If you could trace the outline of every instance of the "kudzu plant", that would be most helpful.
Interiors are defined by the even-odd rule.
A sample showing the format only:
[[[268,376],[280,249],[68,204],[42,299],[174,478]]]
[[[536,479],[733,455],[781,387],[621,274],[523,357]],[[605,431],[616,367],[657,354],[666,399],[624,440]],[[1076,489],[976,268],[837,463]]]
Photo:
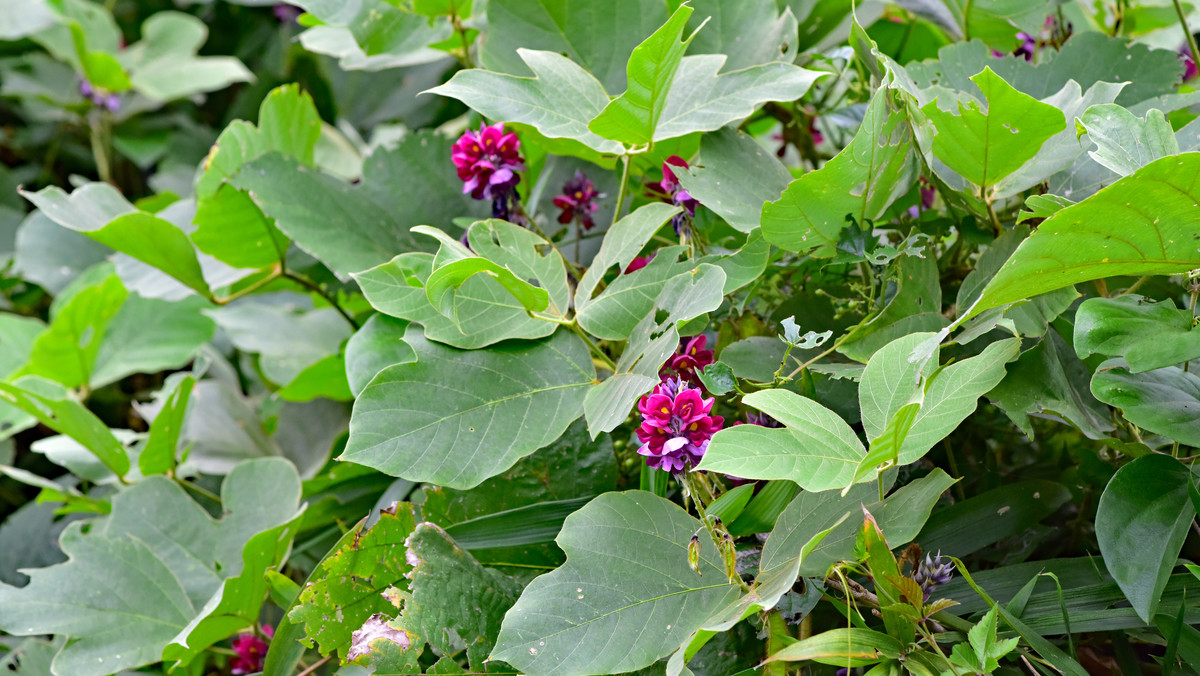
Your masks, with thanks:
[[[1182,673],[1200,670],[1200,494],[1193,465],[1200,457],[1200,328],[1200,129],[1195,6],[1180,2],[847,2],[835,0],[373,0],[338,2],[24,0],[0,5],[0,664],[19,676],[191,675],[654,674],[706,676]]]

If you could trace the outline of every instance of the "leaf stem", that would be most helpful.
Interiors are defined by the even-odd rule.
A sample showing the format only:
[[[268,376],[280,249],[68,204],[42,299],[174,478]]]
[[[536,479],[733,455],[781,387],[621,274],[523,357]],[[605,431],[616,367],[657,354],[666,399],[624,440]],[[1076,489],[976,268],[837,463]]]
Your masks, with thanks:
[[[91,151],[96,165],[99,178],[103,182],[115,185],[112,174],[105,141],[106,129],[98,114],[94,114],[89,117]]]
[[[174,479],[180,486],[212,501],[221,506],[222,502],[220,496],[191,482],[176,478]]]
[[[297,674],[297,676],[308,676],[313,673],[319,668],[330,661],[333,656],[332,654],[319,660],[312,665]]]
[[[617,198],[614,208],[612,221],[612,225],[616,224],[621,216],[630,170],[630,156],[627,154],[622,156],[623,164],[623,168]]]
[[[1200,47],[1198,47],[1197,42],[1187,23],[1186,15],[1182,7],[1180,0],[1173,0],[1173,5],[1186,38],[1192,60],[1194,65],[1200,64]]]
[[[356,330],[360,327],[354,318],[337,302],[336,298],[329,294],[316,283],[302,276],[283,269],[279,272],[281,277],[291,280],[312,291],[318,294],[323,298]]]
[[[279,264],[276,264],[269,275],[251,284],[246,287],[223,298],[216,297],[210,298],[216,305],[225,305],[238,299],[248,295],[256,291],[281,277]]]
[[[617,371],[617,367],[610,357],[604,353],[578,325],[574,320],[569,322],[560,322],[582,338],[584,342],[595,357],[599,359],[615,373]]]

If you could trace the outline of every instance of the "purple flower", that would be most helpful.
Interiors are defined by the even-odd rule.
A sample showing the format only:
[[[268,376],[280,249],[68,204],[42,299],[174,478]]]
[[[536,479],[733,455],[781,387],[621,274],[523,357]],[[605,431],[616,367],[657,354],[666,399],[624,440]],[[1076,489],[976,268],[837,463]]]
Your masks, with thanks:
[[[304,11],[300,8],[287,3],[277,3],[273,8],[273,14],[280,23],[287,24],[296,24],[298,18]]]
[[[1180,57],[1186,67],[1183,76],[1183,81],[1186,82],[1196,77],[1198,73],[1197,65],[1193,59],[1190,50],[1190,46],[1185,43],[1179,50]]]
[[[114,93],[110,93],[105,90],[96,88],[91,82],[83,78],[79,84],[79,92],[86,98],[90,99],[93,105],[105,108],[110,112],[116,113],[119,110],[121,101],[119,96]]]
[[[256,673],[262,670],[265,657],[269,646],[267,642],[252,633],[244,633],[236,636],[232,641],[232,647],[236,655],[229,662],[231,673],[237,676]],[[269,638],[273,637],[273,628],[265,624],[262,628],[262,633]]]
[[[711,436],[722,428],[724,420],[721,416],[710,415],[715,399],[703,399],[700,389],[688,387],[681,378],[663,381],[648,395],[642,398],[638,405],[643,421],[636,434],[643,444],[638,453],[647,457],[647,463],[651,468],[677,472],[697,463],[703,456]]]
[[[557,219],[559,223],[568,223],[574,220],[578,220],[584,229],[588,230],[596,225],[591,215],[600,208],[595,200],[604,196],[596,191],[595,186],[582,171],[576,171],[573,177],[564,185],[562,193],[553,199],[553,203],[562,210]]]
[[[519,171],[526,169],[520,153],[520,143],[515,133],[504,133],[503,123],[484,127],[479,131],[466,131],[452,147],[452,159],[460,179],[464,182],[463,193],[468,193],[475,199],[489,199],[506,198],[520,181]]]
[[[1037,40],[1031,36],[1023,32],[1019,32],[1016,37],[1021,40],[1021,44],[1013,51],[1013,55],[1021,57],[1028,61],[1032,61],[1037,45]]]
[[[649,256],[641,257],[637,257],[632,260],[623,272],[623,274],[629,274],[645,267],[653,260],[657,252],[652,252]]]
[[[683,188],[671,167],[689,168],[688,163],[680,157],[672,155],[666,159],[662,166],[663,176],[662,181],[647,184],[648,194],[663,201],[682,207],[685,211],[673,218],[672,224],[678,236],[687,236],[691,220],[699,203]]]
[[[927,553],[923,562],[919,563],[911,576],[921,587],[924,593],[924,599],[928,601],[932,592],[937,586],[945,584],[953,577],[954,564],[950,562],[943,562],[940,553],[935,557],[931,558]]]
[[[666,363],[660,371],[660,375],[668,376],[672,370],[680,377],[694,384],[698,382],[697,372],[714,362],[715,355],[713,350],[706,350],[707,337],[702,334],[692,338],[681,338],[680,345],[675,354]]]

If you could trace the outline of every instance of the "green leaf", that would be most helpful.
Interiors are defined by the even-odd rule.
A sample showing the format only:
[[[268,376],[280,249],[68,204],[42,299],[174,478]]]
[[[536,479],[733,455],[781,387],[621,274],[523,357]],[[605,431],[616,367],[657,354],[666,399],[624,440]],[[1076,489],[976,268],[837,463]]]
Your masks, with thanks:
[[[899,640],[883,633],[868,629],[852,628],[839,628],[827,631],[794,643],[767,658],[767,662],[786,661],[810,661],[842,667],[858,667],[874,664],[886,658],[899,657],[904,647]]]
[[[1188,178],[1200,171],[1200,153],[1187,153],[1157,160],[1074,205],[1066,207],[1042,223],[1034,234],[1025,240],[985,288],[980,299],[966,316],[974,316],[985,310],[1079,283],[1115,275],[1173,274],[1200,267],[1200,229],[1194,205],[1200,202],[1200,186]],[[1139,205],[1154,204],[1153,214],[1143,211]]]
[[[166,399],[163,407],[154,418],[151,424],[147,440],[138,457],[138,468],[144,476],[166,473],[174,468],[176,463],[176,453],[190,396],[197,380],[191,375],[184,377]]]
[[[718,361],[705,367],[702,371],[697,374],[705,388],[710,394],[720,396],[736,389],[737,385],[732,370],[728,365]]]
[[[594,75],[609,93],[626,89],[626,65],[634,48],[668,19],[668,9],[665,3],[646,3],[641,0],[578,0],[574,2],[555,0],[497,0],[487,5],[488,35],[480,50],[481,65],[490,70],[523,75],[527,69],[517,51],[520,47],[560,53]],[[575,30],[579,26],[586,26],[588,30]]]
[[[664,108],[653,129],[653,140],[657,142],[700,131],[714,131],[732,122],[746,118],[766,101],[790,101],[801,98],[817,80],[828,74],[783,63],[759,65],[718,75],[726,59],[721,55],[697,55],[683,58],[674,77]]]
[[[87,384],[93,374],[105,332],[125,301],[127,293],[116,275],[110,275],[100,282],[82,289],[61,306],[48,327],[35,339],[28,363],[17,373],[44,376],[71,388]]]
[[[658,230],[682,210],[678,207],[661,203],[651,203],[641,207],[622,218],[610,228],[603,239],[600,249],[580,281],[576,291],[576,305],[584,307],[594,300],[596,288],[607,272],[615,265],[619,271],[625,270]]]
[[[385,368],[394,364],[416,361],[416,355],[410,346],[404,342],[404,335],[409,323],[381,313],[371,316],[363,326],[348,340],[345,350],[345,365],[348,382],[352,391],[357,397],[373,377]]]
[[[262,268],[278,262],[287,246],[287,240],[244,192],[223,183],[233,177],[248,163],[272,151],[276,151],[295,158],[310,167],[314,160],[314,150],[321,131],[321,121],[311,97],[296,85],[285,85],[271,91],[260,106],[257,125],[236,119],[221,133],[205,161],[204,172],[196,181],[197,211],[195,217],[196,229],[191,236],[198,249],[232,266],[250,268]]]
[[[817,257],[827,258],[836,255],[838,241],[849,214],[859,223],[879,218],[894,200],[907,193],[917,176],[917,164],[910,127],[903,112],[894,109],[885,87],[872,97],[859,130],[850,144],[820,169],[809,172],[792,182],[778,200],[762,205],[762,227],[764,235],[772,244],[791,251],[808,252]]]
[[[207,312],[237,348],[246,352],[259,355],[259,366],[264,376],[271,382],[281,386],[288,385],[297,379],[303,371],[331,355],[336,355],[342,342],[351,335],[352,329],[338,311],[328,307],[301,312],[268,299],[251,297]]]
[[[792,63],[798,51],[797,32],[797,21],[790,8],[781,8],[771,0],[748,0],[744,2],[729,3],[718,0],[691,0],[696,11],[690,24],[695,27],[704,22],[705,30],[699,32],[689,48],[690,54],[723,54],[729,57],[725,67],[731,71],[771,62]],[[756,40],[745,40],[747,33],[755,34]]]
[[[1193,512],[1190,508],[1187,487],[1191,474],[1183,464],[1169,456],[1153,454],[1138,458],[1120,469],[1111,479],[1100,500],[1096,517],[1096,535],[1106,566],[1139,617],[1147,623],[1153,619],[1161,595],[1193,518]]]
[[[805,556],[798,571],[799,575],[807,577],[824,577],[831,565],[852,557],[856,535],[860,527],[856,519],[846,519],[847,515],[860,515],[864,507],[872,514],[891,546],[900,547],[915,538],[928,518],[931,510],[940,497],[955,481],[939,469],[897,490],[883,501],[878,501],[878,487],[870,484],[855,485],[844,498],[836,491],[813,492],[801,491],[781,514],[764,548],[760,565],[761,570],[772,570],[793,560],[816,534],[834,526],[833,531]]]
[[[1167,367],[1132,375],[1119,358],[1103,363],[1092,377],[1091,392],[1098,400],[1118,408],[1126,419],[1138,426],[1190,446],[1200,445],[1200,385],[1200,377],[1177,367]]]
[[[484,671],[483,659],[490,653],[500,630],[504,614],[517,600],[522,587],[516,581],[483,566],[462,548],[437,525],[419,524],[405,543],[415,565],[410,575],[411,598],[404,603],[403,616],[414,623],[420,632],[432,646],[445,654],[456,653],[458,638],[464,642],[473,670]]]
[[[589,130],[602,137],[631,145],[648,144],[658,139],[657,130],[667,104],[667,97],[684,52],[691,39],[682,39],[682,32],[693,10],[690,6],[680,5],[662,26],[632,51],[627,66],[627,89],[622,95],[610,102],[588,125]]]
[[[577,320],[580,327],[595,337],[610,340],[624,340],[630,338],[636,327],[655,307],[656,301],[675,278],[702,277],[703,269],[716,267],[699,264],[686,256],[686,246],[662,247],[646,266],[631,273],[620,275],[607,286],[604,291],[593,299],[585,301],[584,296],[576,295]],[[718,296],[723,293],[725,276],[722,271]],[[711,305],[706,294],[703,304]]]
[[[1200,331],[1193,330],[1191,315],[1178,308],[1169,300],[1158,302],[1136,294],[1129,294],[1114,298],[1091,298],[1081,304],[1075,313],[1075,330],[1073,344],[1079,356],[1085,358],[1093,354],[1124,357],[1129,366],[1129,373],[1139,373],[1186,362],[1200,357]]]
[[[154,101],[164,102],[222,89],[234,83],[252,81],[255,77],[238,59],[228,56],[196,56],[208,35],[208,28],[201,19],[181,12],[161,11],[151,15],[141,26],[141,39],[120,54],[120,61],[130,73],[131,86],[137,92]]]
[[[0,316],[0,378],[6,378],[26,363],[37,336],[45,330],[45,324],[37,319],[3,312]]]
[[[368,530],[358,532],[321,563],[301,593],[296,606],[289,611],[288,620],[296,625],[303,625],[308,645],[318,647],[323,656],[337,650],[344,658],[350,646],[351,634],[375,613],[395,612],[394,606],[381,593],[391,585],[407,588],[405,576],[413,567],[406,561],[404,541],[413,533],[417,523],[413,506],[408,503],[398,503],[395,508],[382,511],[377,522]]]
[[[457,321],[442,314],[430,304],[423,285],[432,272],[435,256],[423,253],[407,253],[398,256],[388,262],[354,276],[368,301],[381,312],[423,325],[427,338],[462,349],[477,349],[510,338],[536,339],[550,335],[557,328],[554,323],[534,318],[495,280],[487,276],[476,276],[469,279],[456,291]]]
[[[1091,375],[1089,367],[1080,360],[1068,344],[1054,330],[1050,330],[1039,345],[1025,352],[1008,370],[1007,376],[988,395],[1028,437],[1033,438],[1033,429],[1029,419],[1030,414],[1051,415],[1062,419],[1076,426],[1090,439],[1104,438],[1113,427],[1108,408],[1096,400],[1089,390]]]
[[[1077,136],[1086,133],[1097,149],[1088,153],[1096,162],[1122,176],[1127,176],[1153,161],[1179,153],[1179,147],[1174,131],[1162,111],[1151,109],[1142,119],[1115,103],[1091,106],[1076,120]]]
[[[855,330],[850,338],[844,341],[838,349],[843,354],[856,361],[867,362],[876,351],[898,338],[917,332],[940,330],[949,323],[940,311],[942,304],[942,290],[937,262],[932,256],[920,257],[907,255],[899,258],[891,273],[895,278],[896,291],[889,303],[870,321],[862,327]]]
[[[90,183],[69,194],[54,185],[33,193],[22,191],[23,195],[59,225],[84,234],[96,241],[161,270],[204,296],[211,295],[196,255],[196,250],[186,234],[173,224],[152,214],[137,210],[108,183]]]
[[[581,413],[585,389],[594,382],[595,373],[589,354],[581,339],[565,330],[548,339],[532,343],[512,344],[467,352],[436,345],[410,328],[404,339],[417,352],[417,362],[392,365],[378,374],[355,401],[350,437],[341,459],[373,467],[386,473],[416,481],[427,481],[455,488],[469,488],[511,467],[516,461],[558,438]]]
[[[851,482],[856,467],[866,453],[850,426],[833,412],[812,400],[782,389],[769,389],[747,395],[742,402],[766,413],[785,425],[783,430],[750,425],[741,425],[725,429],[714,435],[698,469],[724,473],[750,479],[788,479],[811,491],[821,491],[845,486]]]
[[[280,459],[266,459],[241,464],[222,485],[222,503],[229,513],[219,522],[215,521],[175,483],[164,477],[151,477],[116,494],[111,515],[94,523],[85,535],[79,522],[66,529],[60,541],[69,562],[31,572],[29,585],[19,589],[0,585],[0,625],[12,634],[59,634],[69,637],[65,647],[54,657],[53,672],[101,676],[161,661],[164,647],[192,621],[228,578],[244,573],[243,549],[254,535],[293,519],[300,495],[299,481],[289,463]],[[243,600],[249,618],[257,618],[260,595]],[[235,626],[227,624],[221,639],[246,626],[252,619]],[[246,575],[262,580],[262,569]]]
[[[298,37],[308,51],[338,57],[340,67],[347,70],[377,70],[435,62],[446,57],[445,51],[431,47],[453,36],[453,28],[446,18],[429,19],[411,9],[386,0],[366,0],[349,5],[335,0],[302,0],[296,3],[319,20],[321,24],[309,29]]]
[[[735,129],[723,129],[702,138],[699,158],[692,168],[675,172],[680,182],[692,196],[741,232],[750,232],[758,227],[764,203],[778,200],[791,179],[791,174],[776,158],[754,139]]]
[[[133,373],[154,373],[183,366],[194,358],[197,353],[215,334],[216,324],[200,310],[211,306],[201,298],[193,296],[174,302],[132,294],[127,296],[105,331],[90,379],[90,387],[96,388],[115,382]]]
[[[588,123],[599,114],[609,102],[609,95],[593,76],[574,62],[555,52],[519,48],[515,51],[534,74],[534,78],[525,78],[479,69],[460,70],[446,83],[425,92],[456,98],[481,114],[494,120],[531,125],[546,137],[573,139],[600,153],[620,154],[623,150],[620,143],[602,138],[588,129]]]
[[[928,551],[954,552],[961,556],[966,556],[1007,538],[1020,536],[1043,519],[1053,514],[1071,499],[1071,492],[1062,484],[1040,480],[1028,480],[1010,484],[978,494],[939,510],[932,515],[916,540]]]
[[[971,78],[983,94],[988,106],[985,113],[974,100],[968,103],[958,102],[956,114],[942,110],[935,100],[922,108],[937,131],[933,141],[933,153],[950,168],[982,189],[990,188],[1034,157],[1045,142],[1066,127],[1064,114],[1053,106],[1042,103],[1015,89],[986,66],[981,73]]]
[[[0,382],[0,399],[35,417],[44,425],[79,442],[119,477],[123,477],[130,469],[130,461],[124,447],[103,422],[70,395],[62,385],[38,376],[25,376],[12,383]]]
[[[532,581],[506,616],[492,657],[510,664],[529,675],[619,673],[642,668],[672,652],[714,612],[740,595],[737,586],[728,582],[713,543],[705,537],[700,552],[700,574],[689,569],[686,552],[692,534],[703,527],[671,502],[642,491],[604,494],[567,518],[557,543],[567,553],[567,562],[561,567]],[[613,587],[624,589],[624,594],[612,594]],[[610,644],[621,645],[621,650],[607,649]]]

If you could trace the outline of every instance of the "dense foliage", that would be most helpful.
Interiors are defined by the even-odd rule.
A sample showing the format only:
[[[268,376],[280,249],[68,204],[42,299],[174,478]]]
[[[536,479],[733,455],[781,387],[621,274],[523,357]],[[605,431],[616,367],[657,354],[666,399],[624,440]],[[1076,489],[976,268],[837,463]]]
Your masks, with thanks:
[[[1196,6],[1176,0],[901,0],[853,5],[844,0],[298,0],[0,0],[0,664],[18,676],[119,674],[670,674],[1162,674],[1200,671],[1200,493],[1192,467],[1200,455],[1200,328],[1200,91],[1194,90]]]

